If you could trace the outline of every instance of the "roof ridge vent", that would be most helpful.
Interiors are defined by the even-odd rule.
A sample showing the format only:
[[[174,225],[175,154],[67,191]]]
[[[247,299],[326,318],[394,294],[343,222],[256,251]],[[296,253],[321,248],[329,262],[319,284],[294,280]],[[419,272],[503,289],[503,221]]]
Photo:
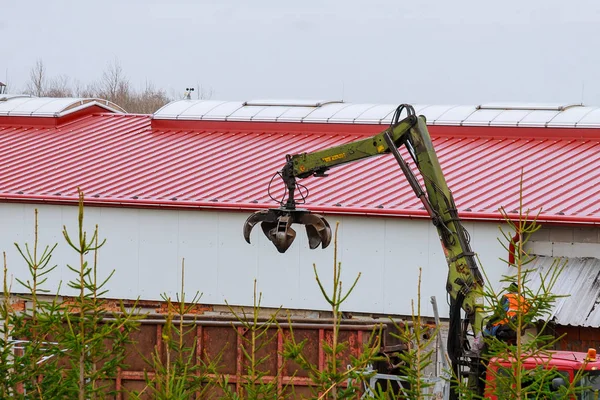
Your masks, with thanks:
[[[110,112],[119,113],[125,113],[125,110],[116,104],[104,99],[94,98],[68,97],[61,98],[55,97],[35,97],[15,95],[15,96],[2,96],[8,98],[0,103],[0,116],[54,117],[56,118],[94,106],[97,106]]]
[[[568,104],[564,105],[560,104],[546,104],[524,103],[489,103],[487,104],[481,104],[476,107],[477,110],[510,110],[533,111],[563,111],[573,107],[582,107],[584,104]]]
[[[344,103],[344,100],[284,100],[262,99],[257,100],[252,100],[244,102],[242,106],[258,106],[267,107],[271,106],[276,107],[310,107],[317,108],[327,104]]]
[[[15,98],[29,98],[34,97],[30,95],[14,94],[10,94],[6,93],[1,95],[0,96],[0,102],[3,102],[8,101]]]

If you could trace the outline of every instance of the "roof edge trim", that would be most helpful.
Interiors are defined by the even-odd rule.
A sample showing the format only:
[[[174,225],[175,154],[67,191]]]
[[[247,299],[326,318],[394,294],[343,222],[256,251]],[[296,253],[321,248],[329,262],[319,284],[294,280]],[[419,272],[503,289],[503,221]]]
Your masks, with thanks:
[[[165,209],[206,209],[236,211],[247,211],[272,208],[273,204],[262,204],[237,202],[233,203],[217,203],[209,201],[179,201],[139,199],[107,198],[94,198],[84,197],[84,205],[96,206]],[[430,217],[425,210],[412,210],[346,207],[316,206],[305,205],[306,209],[327,214],[366,216],[395,217],[426,219]],[[80,199],[75,196],[70,196],[11,194],[0,194],[0,201],[24,203],[40,203],[70,205],[76,205]],[[555,223],[579,225],[600,225],[600,217],[593,217],[558,215],[540,214],[537,219],[540,223]],[[505,217],[499,212],[479,212],[459,211],[460,219],[467,221],[505,221]],[[515,214],[514,221],[518,220],[519,216]],[[513,216],[509,215],[509,219],[513,220]]]

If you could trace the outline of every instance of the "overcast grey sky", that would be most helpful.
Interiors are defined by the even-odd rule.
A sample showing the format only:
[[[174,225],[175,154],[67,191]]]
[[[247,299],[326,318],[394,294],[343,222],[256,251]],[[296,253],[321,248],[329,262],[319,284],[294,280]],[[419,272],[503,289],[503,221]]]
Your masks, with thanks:
[[[29,71],[37,59],[43,60],[49,75],[63,74],[85,83],[99,79],[107,64],[117,58],[133,85],[141,88],[146,80],[173,93],[182,93],[185,87],[199,83],[214,90],[213,99],[240,100],[267,98],[343,99],[350,102],[442,104],[477,104],[497,101],[579,103],[583,99],[586,105],[600,105],[599,63],[600,59],[600,0],[557,0],[451,1],[442,0],[298,1],[270,0],[242,1],[141,1],[110,0],[98,1],[0,0],[0,81],[8,80],[13,92],[26,86]]]

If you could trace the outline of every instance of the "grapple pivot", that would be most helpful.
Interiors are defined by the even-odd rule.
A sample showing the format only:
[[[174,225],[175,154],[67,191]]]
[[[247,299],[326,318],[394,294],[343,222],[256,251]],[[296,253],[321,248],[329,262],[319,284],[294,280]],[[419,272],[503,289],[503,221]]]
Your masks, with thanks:
[[[331,230],[329,224],[322,215],[309,213],[310,211],[302,209],[289,209],[283,208],[258,211],[249,216],[244,224],[243,233],[245,240],[250,244],[250,234],[253,228],[257,223],[261,222],[261,227],[265,235],[275,246],[280,253],[283,253],[290,247],[296,236],[296,231],[290,226],[295,223],[305,225],[310,248],[314,249],[321,245],[324,249],[330,244],[331,238]]]

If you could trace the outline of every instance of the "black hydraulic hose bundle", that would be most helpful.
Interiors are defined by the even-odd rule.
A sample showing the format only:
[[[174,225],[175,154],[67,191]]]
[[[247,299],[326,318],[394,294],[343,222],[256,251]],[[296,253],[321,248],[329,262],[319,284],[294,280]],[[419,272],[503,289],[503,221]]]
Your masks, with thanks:
[[[462,323],[461,312],[463,303],[465,296],[463,292],[459,291],[456,298],[451,300],[450,307],[449,329],[447,346],[448,348],[448,354],[453,364],[457,364],[464,351],[462,333]]]
[[[460,368],[460,360],[463,354],[464,350],[461,313],[463,303],[465,296],[463,292],[459,291],[455,300],[451,298],[449,314],[449,328],[447,344],[448,354],[451,361],[452,371],[454,376],[450,385],[449,400],[458,400],[459,398],[456,388],[457,382],[453,380],[460,377],[461,373]]]

